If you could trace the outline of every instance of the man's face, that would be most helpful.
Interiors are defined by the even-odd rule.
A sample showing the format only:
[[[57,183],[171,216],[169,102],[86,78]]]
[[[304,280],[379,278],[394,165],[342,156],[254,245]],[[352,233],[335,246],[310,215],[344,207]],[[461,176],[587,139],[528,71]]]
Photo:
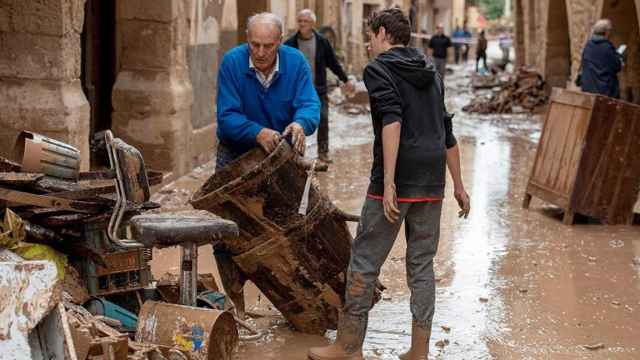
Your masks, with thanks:
[[[437,26],[436,31],[436,32],[438,35],[442,35],[444,33],[444,29],[443,26]]]
[[[380,27],[377,35],[370,27],[367,32],[369,41],[368,49],[372,57],[376,57],[380,54],[387,50],[384,45],[386,40],[386,31],[384,27]]]
[[[248,32],[248,42],[251,58],[256,69],[263,73],[269,71],[274,65],[281,39],[278,29],[273,24],[265,23],[257,23],[252,25]]]
[[[298,22],[298,26],[299,30],[303,35],[307,35],[311,33],[315,23],[311,17],[312,16],[306,15],[300,15],[297,20]]]

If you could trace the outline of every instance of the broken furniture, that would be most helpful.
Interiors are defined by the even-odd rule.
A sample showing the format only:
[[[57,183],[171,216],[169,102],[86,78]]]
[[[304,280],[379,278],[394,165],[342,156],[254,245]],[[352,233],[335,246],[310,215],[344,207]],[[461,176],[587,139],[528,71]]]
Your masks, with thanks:
[[[345,221],[359,219],[341,212],[313,183],[308,192],[308,211],[306,217],[297,213],[306,185],[307,169],[287,143],[283,140],[273,153],[267,155],[263,150],[256,148],[215,173],[192,198],[191,203],[195,208],[206,210],[237,223],[240,231],[239,237],[224,239],[220,245],[234,255],[233,259],[241,270],[262,292],[297,330],[308,333],[320,334],[337,327],[338,313],[343,303],[345,287],[345,276],[349,260],[352,237]]]
[[[180,301],[181,305],[196,306],[198,270],[197,265],[198,246],[212,243],[227,238],[234,238],[238,236],[238,228],[236,224],[230,221],[214,217],[203,211],[200,215],[158,214],[146,214],[133,217],[130,222],[133,236],[136,240],[140,241],[147,247],[162,247],[180,246],[181,251],[180,268]]]
[[[560,207],[565,211],[563,223],[572,224],[576,213],[598,219],[607,224],[632,224],[634,219],[633,207],[637,199],[640,186],[640,106],[603,96],[554,88],[544,124],[530,178],[527,185],[523,205],[527,209],[533,196]]]

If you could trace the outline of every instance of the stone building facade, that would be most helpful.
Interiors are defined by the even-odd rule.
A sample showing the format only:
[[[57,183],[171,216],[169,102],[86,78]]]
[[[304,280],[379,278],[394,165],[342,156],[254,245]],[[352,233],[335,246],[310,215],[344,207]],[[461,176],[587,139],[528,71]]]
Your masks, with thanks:
[[[81,150],[83,170],[89,167],[89,142],[95,132],[108,129],[143,152],[147,166],[177,176],[189,171],[193,166],[211,158],[215,145],[215,107],[216,69],[223,52],[237,43],[238,11],[235,0],[47,0],[36,1],[9,0],[0,2],[0,96],[0,155],[9,157],[18,132],[27,129],[70,143]]]
[[[640,0],[514,0],[516,23],[516,53],[519,65],[533,66],[543,74],[549,87],[574,87],[573,83],[579,71],[582,51],[590,35],[591,29],[596,20],[600,18],[609,18],[613,23],[614,28],[611,37],[612,42],[616,45],[624,44],[628,45],[626,64],[619,76],[621,82],[622,98],[631,102],[640,103]]]
[[[370,12],[389,6],[399,6],[408,13],[417,1],[425,4],[422,27],[439,22],[437,14],[450,17],[455,11],[434,10],[433,5],[455,9],[462,0],[181,0],[0,0],[0,132],[0,156],[10,157],[18,134],[22,130],[34,131],[71,144],[81,150],[83,170],[90,168],[90,142],[97,132],[108,129],[142,151],[148,167],[176,177],[212,158],[216,147],[215,96],[218,65],[225,51],[246,40],[246,18],[261,11],[270,11],[282,16],[288,35],[296,29],[296,14],[304,8],[314,9],[318,16],[318,25],[330,26],[335,34],[336,45],[341,48],[348,71],[359,76],[367,61],[365,20]]]

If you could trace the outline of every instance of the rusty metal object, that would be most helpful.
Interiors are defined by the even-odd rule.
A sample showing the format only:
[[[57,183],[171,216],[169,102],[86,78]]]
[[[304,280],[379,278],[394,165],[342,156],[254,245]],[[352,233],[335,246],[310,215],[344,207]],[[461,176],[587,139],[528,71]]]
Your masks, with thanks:
[[[78,180],[80,164],[80,152],[72,146],[64,143],[33,132],[23,131],[18,138],[14,148],[14,155],[15,159],[22,159],[22,172],[41,173],[60,178]]]
[[[345,289],[345,275],[349,260],[352,237],[345,222],[345,216],[313,183],[309,190],[309,209],[306,216],[297,214],[299,202],[305,189],[306,169],[296,160],[296,156],[287,143],[283,142],[268,157],[260,148],[251,151],[210,178],[192,198],[191,203],[195,208],[207,210],[237,223],[240,229],[240,237],[224,239],[221,244],[225,249],[235,255],[234,260],[247,277],[260,289],[296,329],[307,333],[320,334],[337,327],[338,311],[342,305]]]
[[[170,304],[151,301],[147,301],[143,306],[139,314],[138,328],[136,334],[136,341],[155,344],[171,349],[177,349],[184,352],[193,360],[230,360],[238,342],[238,333],[233,317],[229,312]]]

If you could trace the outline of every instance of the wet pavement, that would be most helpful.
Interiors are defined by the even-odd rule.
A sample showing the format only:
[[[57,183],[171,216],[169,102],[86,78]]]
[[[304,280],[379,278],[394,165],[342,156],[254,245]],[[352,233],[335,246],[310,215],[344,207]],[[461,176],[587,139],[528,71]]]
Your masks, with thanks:
[[[458,74],[447,77],[447,104],[449,111],[457,112],[453,125],[462,151],[464,181],[472,201],[472,214],[467,220],[457,219],[457,207],[449,187],[443,209],[441,239],[435,264],[437,281],[437,302],[430,348],[432,359],[640,359],[640,227],[610,226],[589,223],[567,226],[562,224],[559,210],[534,198],[530,210],[522,210],[521,205],[541,128],[541,117],[528,115],[488,116],[463,114],[459,109],[475,95],[470,92],[468,73],[457,68]],[[338,109],[331,108],[331,155],[335,162],[327,173],[318,174],[319,184],[342,210],[358,214],[363,203],[370,168],[372,139],[369,114],[347,116]],[[394,359],[409,346],[411,321],[404,267],[405,241],[401,234],[381,272],[381,280],[388,289],[382,300],[371,312],[365,350],[367,359]],[[262,340],[242,343],[236,359],[306,359],[306,348],[327,343],[335,332],[330,332],[326,338],[293,332],[255,287],[248,286],[247,307],[262,316],[251,321],[268,333]],[[183,209],[191,192],[211,174],[213,165],[207,164],[155,196],[168,209]],[[155,252],[152,267],[156,277],[166,271],[177,272],[179,254],[176,248]],[[200,271],[216,273],[210,247],[201,247],[200,252]],[[309,156],[314,157],[314,141],[310,137]]]

